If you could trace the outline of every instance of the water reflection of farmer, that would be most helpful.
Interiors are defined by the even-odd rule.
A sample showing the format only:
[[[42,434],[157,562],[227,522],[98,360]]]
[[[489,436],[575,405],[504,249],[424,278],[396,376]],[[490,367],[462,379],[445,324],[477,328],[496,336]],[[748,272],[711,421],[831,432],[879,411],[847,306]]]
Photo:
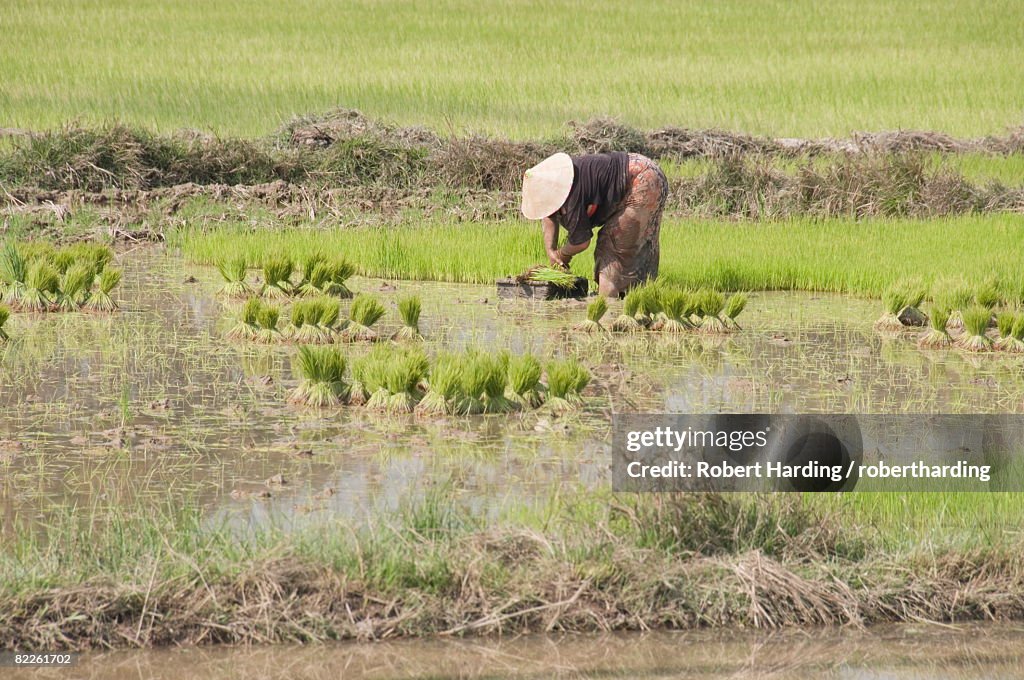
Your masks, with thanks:
[[[635,284],[657,276],[659,263],[659,237],[660,223],[668,189],[666,177],[654,161],[637,153],[604,153],[571,157],[564,153],[557,153],[528,170],[524,177],[521,210],[526,218],[542,220],[544,244],[550,261],[555,266],[568,265],[572,257],[588,248],[595,228],[600,227],[595,252],[595,275],[600,295],[617,298]],[[559,226],[567,230],[567,242],[559,248]]]

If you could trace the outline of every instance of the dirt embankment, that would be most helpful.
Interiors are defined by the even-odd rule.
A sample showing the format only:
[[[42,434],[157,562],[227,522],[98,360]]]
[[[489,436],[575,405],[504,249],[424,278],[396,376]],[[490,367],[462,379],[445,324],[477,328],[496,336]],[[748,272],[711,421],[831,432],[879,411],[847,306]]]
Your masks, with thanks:
[[[418,519],[413,526],[378,528],[372,535],[354,535],[336,526],[317,541],[316,557],[284,544],[267,547],[265,559],[202,537],[135,554],[120,544],[117,573],[98,573],[82,581],[78,571],[66,586],[59,574],[48,575],[45,587],[9,582],[0,597],[0,648],[53,650],[181,644],[300,642],[341,639],[375,640],[409,636],[738,627],[759,628],[824,625],[860,626],[882,622],[951,622],[1024,619],[1024,568],[1018,558],[1019,544],[943,551],[933,547],[916,554],[890,554],[869,542],[872,531],[849,526],[849,520],[810,513],[795,499],[754,501],[681,495],[610,503],[606,512],[556,518],[544,533],[524,527],[465,529]],[[103,537],[91,534],[89,550]],[[353,542],[338,542],[339,531]],[[53,550],[83,550],[73,545]]]
[[[981,185],[948,168],[925,161],[924,153],[1024,154],[1024,127],[1001,137],[961,140],[937,133],[909,131],[859,134],[844,140],[770,139],[717,131],[673,128],[644,132],[604,119],[570,125],[562,138],[535,142],[518,142],[475,136],[442,139],[427,129],[386,126],[352,111],[339,110],[320,117],[296,118],[266,140],[222,139],[194,133],[163,136],[121,126],[63,129],[39,134],[8,130],[15,142],[0,153],[0,211],[60,220],[82,205],[102,207],[112,229],[140,233],[140,218],[153,210],[171,217],[192,198],[265,207],[284,217],[332,216],[361,222],[371,212],[374,220],[388,220],[410,209],[429,215],[442,211],[450,219],[489,219],[516,216],[517,195],[523,170],[558,149],[575,153],[620,150],[637,151],[662,160],[708,159],[701,175],[672,179],[668,211],[675,215],[742,218],[910,216],[919,217],[994,211],[1024,211],[1024,189],[993,182]]]

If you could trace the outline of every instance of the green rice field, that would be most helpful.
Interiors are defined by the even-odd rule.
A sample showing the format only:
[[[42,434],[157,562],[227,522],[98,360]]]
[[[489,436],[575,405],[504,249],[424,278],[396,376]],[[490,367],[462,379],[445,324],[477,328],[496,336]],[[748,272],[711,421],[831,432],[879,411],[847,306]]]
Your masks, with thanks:
[[[1024,53],[1020,32],[1024,8],[1013,0],[913,0],[906,2],[839,0],[825,4],[808,0],[749,3],[743,0],[628,3],[526,0],[508,3],[449,0],[430,2],[304,0],[286,5],[249,0],[119,2],[114,0],[10,0],[0,14],[0,125],[39,129],[75,120],[85,123],[118,120],[168,131],[185,128],[248,136],[264,135],[289,117],[343,105],[405,124],[426,125],[442,132],[478,131],[517,137],[548,135],[568,121],[608,114],[641,127],[680,125],[786,136],[845,136],[854,130],[931,129],[962,136],[994,134],[1024,122],[1024,92],[1019,86]]]

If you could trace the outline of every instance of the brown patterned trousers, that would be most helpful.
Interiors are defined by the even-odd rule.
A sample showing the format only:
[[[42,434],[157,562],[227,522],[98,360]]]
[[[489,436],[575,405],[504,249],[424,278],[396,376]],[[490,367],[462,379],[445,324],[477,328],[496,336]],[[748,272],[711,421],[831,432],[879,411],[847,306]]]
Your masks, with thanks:
[[[598,232],[595,254],[595,276],[600,294],[609,297],[619,297],[635,285],[657,277],[660,257],[660,223],[668,192],[668,182],[662,170],[654,161],[640,154],[630,153],[628,162],[629,190],[617,209]]]

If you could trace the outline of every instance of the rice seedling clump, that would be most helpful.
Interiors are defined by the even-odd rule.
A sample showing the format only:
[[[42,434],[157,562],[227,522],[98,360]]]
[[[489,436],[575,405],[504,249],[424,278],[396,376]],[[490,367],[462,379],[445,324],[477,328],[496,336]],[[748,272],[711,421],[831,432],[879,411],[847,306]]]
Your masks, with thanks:
[[[90,295],[86,303],[86,308],[93,311],[100,312],[111,312],[117,310],[117,303],[113,300],[112,293],[115,288],[120,284],[122,277],[122,270],[115,268],[104,268],[98,277],[97,284],[97,290]]]
[[[541,384],[542,368],[540,361],[530,353],[510,358],[508,368],[509,399],[522,409],[537,408],[543,404],[545,396],[543,384]]]
[[[992,344],[985,334],[991,319],[991,310],[978,304],[963,311],[963,318],[965,333],[957,341],[958,346],[968,351],[988,351]]]
[[[464,363],[461,358],[447,354],[436,358],[429,372],[428,389],[416,407],[416,412],[431,415],[447,415],[456,413],[456,405],[460,402],[463,367]]]
[[[748,300],[747,294],[743,292],[736,292],[731,295],[726,303],[723,313],[725,323],[728,327],[739,330],[741,328],[736,320],[746,307]]]
[[[998,289],[998,283],[992,279],[984,283],[980,286],[975,294],[975,300],[976,304],[991,311],[1001,302],[1001,296]]]
[[[905,328],[900,315],[906,313],[905,310],[917,310],[926,295],[923,289],[913,288],[904,283],[900,283],[889,288],[883,295],[883,301],[885,308],[883,315],[875,322],[874,326],[877,330],[890,331]]]
[[[291,279],[294,265],[291,259],[287,258],[271,257],[264,262],[263,271],[264,284],[261,292],[263,296],[274,298],[287,298],[292,294],[293,290]]]
[[[259,309],[257,313],[257,321],[259,328],[254,340],[261,343],[270,344],[278,341],[282,339],[282,334],[277,328],[280,315],[280,309],[275,305],[263,304]]]
[[[385,379],[388,364],[391,360],[391,351],[389,347],[382,345],[374,347],[369,353],[354,362],[352,373],[353,377],[350,394],[350,403],[354,405],[367,405],[373,408],[386,408],[388,393],[385,387]]]
[[[341,405],[348,399],[350,387],[344,380],[346,361],[344,355],[335,347],[317,347],[303,346],[299,348],[298,362],[303,378],[300,384],[290,395],[289,402],[318,407],[328,407]]]
[[[539,265],[529,269],[518,277],[516,277],[518,281],[524,281],[532,283],[548,283],[557,287],[565,289],[572,289],[576,284],[576,276],[570,272],[564,269],[560,269],[545,265]]]
[[[226,297],[242,298],[251,296],[254,292],[251,286],[246,282],[246,278],[248,266],[244,257],[239,257],[217,263],[217,268],[225,282],[219,292]]]
[[[608,311],[608,305],[607,301],[604,297],[599,295],[593,301],[588,304],[586,314],[586,319],[575,326],[574,330],[582,331],[587,333],[602,332],[605,330],[600,321]]]
[[[590,375],[586,368],[573,359],[551,361],[547,367],[547,387],[548,391],[547,406],[553,413],[566,413],[578,409],[583,403],[581,392],[590,382]]]
[[[293,342],[308,344],[325,344],[333,342],[338,337],[335,327],[340,315],[340,305],[338,299],[322,296],[320,297],[297,301],[292,307],[291,314],[291,324],[288,330],[288,336]]]
[[[384,386],[387,392],[387,399],[383,407],[390,412],[403,413],[412,412],[422,395],[420,385],[426,377],[429,369],[429,363],[424,353],[417,349],[403,348],[392,351],[392,356],[387,364],[384,376]]]
[[[62,311],[75,311],[81,308],[86,302],[89,296],[94,279],[94,271],[91,264],[75,262],[65,270],[57,297],[57,307]]]
[[[633,287],[627,293],[624,299],[622,314],[616,318],[611,327],[613,331],[628,333],[637,332],[643,329],[641,322],[637,319],[637,315],[640,310],[643,287]]]
[[[4,299],[8,304],[16,307],[19,306],[25,289],[28,270],[28,263],[19,247],[12,241],[8,241],[0,258],[0,280],[5,284]]]
[[[929,318],[929,327],[922,336],[918,342],[919,347],[927,349],[944,349],[952,346],[952,341],[946,328],[951,314],[950,310],[947,307],[940,306],[932,308]]]
[[[1015,353],[1020,353],[1024,352],[1024,314],[1018,312],[1015,316],[1014,322],[1010,332],[1010,339],[1000,348],[1004,351]]]
[[[1007,344],[1012,340],[1012,329],[1017,316],[1014,312],[1008,311],[1001,311],[996,316],[996,325],[998,332],[998,338],[993,344],[993,348],[997,350],[1003,350]]]
[[[417,340],[422,338],[419,328],[419,320],[421,312],[421,301],[418,296],[412,295],[399,299],[397,305],[398,311],[403,325],[396,334],[395,338],[399,340]]]
[[[60,279],[58,272],[47,259],[38,259],[29,266],[24,287],[19,303],[21,308],[28,311],[44,311],[48,309],[59,291]]]
[[[685,290],[663,288],[660,292],[659,306],[665,316],[657,329],[667,333],[682,333],[687,331],[691,326],[688,316],[693,307],[694,300],[692,295]]]
[[[697,293],[701,317],[699,329],[702,333],[715,334],[725,333],[728,329],[721,317],[726,303],[725,297],[721,292],[711,289],[703,289]]]
[[[375,341],[379,335],[371,328],[385,313],[385,308],[377,298],[366,294],[361,294],[356,296],[351,305],[349,321],[343,332],[343,339],[350,341]]]
[[[658,315],[662,313],[661,296],[661,287],[653,282],[647,282],[637,289],[638,301],[638,320],[643,326],[651,328],[654,330],[653,326],[657,320]]]
[[[255,340],[259,334],[260,330],[259,320],[261,311],[265,304],[261,299],[254,297],[247,300],[240,310],[239,319],[235,326],[230,329],[227,334],[227,338],[238,340]]]

